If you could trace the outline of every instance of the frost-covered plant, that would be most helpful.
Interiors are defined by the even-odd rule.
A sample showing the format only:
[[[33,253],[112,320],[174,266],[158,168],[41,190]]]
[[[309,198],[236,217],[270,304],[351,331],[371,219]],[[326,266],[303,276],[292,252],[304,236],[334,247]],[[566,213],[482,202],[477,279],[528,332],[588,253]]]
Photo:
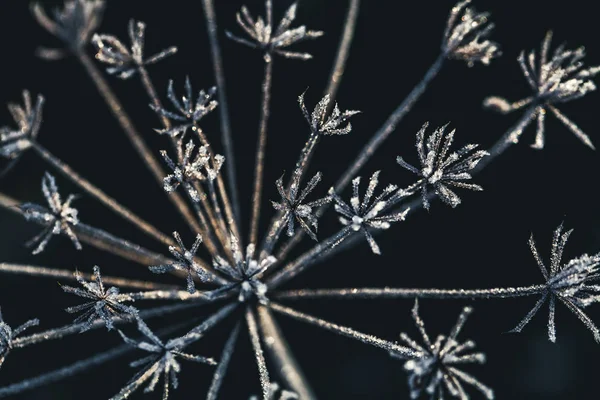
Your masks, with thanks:
[[[549,299],[549,339],[555,341],[554,311],[556,299],[565,304],[600,341],[600,332],[582,309],[598,301],[600,255],[582,255],[561,266],[562,250],[570,232],[556,231],[548,270],[530,239],[531,248],[546,283],[528,286],[486,289],[454,289],[392,288],[385,282],[375,288],[281,290],[281,286],[338,251],[365,239],[375,255],[383,253],[374,238],[422,207],[429,210],[435,196],[454,208],[462,202],[453,189],[483,190],[471,180],[478,171],[511,146],[534,116],[538,116],[537,148],[543,146],[543,115],[548,108],[591,148],[590,141],[552,105],[577,98],[596,88],[592,79],[599,69],[582,67],[583,50],[567,51],[560,47],[548,62],[549,35],[544,43],[537,70],[532,52],[527,66],[522,56],[519,62],[536,95],[514,105],[495,97],[484,103],[506,113],[530,104],[527,114],[488,150],[477,150],[475,143],[453,147],[455,131],[446,132],[447,124],[426,135],[427,123],[417,132],[416,144],[419,167],[412,166],[401,155],[395,161],[417,177],[407,184],[391,183],[377,195],[380,171],[373,173],[361,197],[359,172],[413,106],[448,59],[487,64],[500,55],[499,45],[488,39],[493,27],[487,13],[479,13],[464,0],[451,10],[438,57],[425,76],[382,124],[329,192],[317,187],[324,175],[319,171],[304,183],[310,162],[322,137],[336,136],[337,141],[352,133],[351,119],[360,111],[340,109],[335,101],[356,22],[360,1],[351,0],[340,46],[326,93],[309,113],[303,92],[298,98],[300,113],[308,123],[307,138],[287,183],[284,174],[272,185],[263,185],[266,144],[270,113],[274,55],[309,61],[311,54],[294,50],[297,43],[322,36],[323,32],[293,26],[298,4],[291,4],[278,24],[274,24],[272,0],[265,0],[266,16],[254,18],[245,6],[237,15],[237,23],[249,39],[226,32],[228,37],[263,53],[264,69],[256,157],[249,224],[242,224],[223,68],[213,0],[203,0],[216,85],[194,98],[190,79],[186,77],[184,97],[177,98],[170,79],[166,94],[175,111],[165,108],[145,67],[176,52],[173,47],[148,58],[144,56],[145,23],[129,22],[130,48],[113,35],[97,33],[105,3],[101,0],[68,0],[49,17],[39,3],[32,6],[34,16],[45,29],[64,42],[64,50],[40,50],[39,54],[53,60],[71,53],[82,65],[147,167],[196,237],[190,248],[183,243],[178,224],[171,238],[89,182],[37,142],[44,98],[39,95],[34,107],[28,91],[24,92],[24,106],[9,106],[17,128],[0,129],[0,155],[13,161],[29,148],[81,190],[158,243],[166,255],[79,221],[77,210],[72,207],[73,194],[63,202],[54,177],[46,172],[41,187],[49,207],[19,202],[0,192],[0,206],[46,228],[34,241],[36,254],[45,250],[52,235],[67,236],[79,250],[84,243],[147,267],[152,273],[175,274],[177,285],[101,275],[97,266],[91,274],[16,264],[0,263],[0,271],[75,280],[83,287],[61,286],[65,292],[87,299],[85,303],[67,308],[69,313],[81,313],[72,324],[27,336],[18,336],[37,319],[13,329],[0,318],[0,366],[8,351],[103,327],[117,330],[125,344],[47,373],[0,388],[0,397],[17,394],[114,359],[133,348],[149,353],[130,364],[141,369],[112,399],[125,399],[143,385],[151,393],[162,378],[164,400],[177,387],[181,359],[216,366],[206,399],[218,398],[242,328],[248,332],[264,400],[309,399],[317,398],[301,371],[274,318],[276,313],[367,344],[405,361],[410,397],[441,400],[445,396],[467,399],[464,383],[475,387],[487,400],[494,397],[493,391],[458,366],[484,363],[484,353],[472,351],[475,343],[456,339],[472,309],[465,306],[450,334],[431,340],[418,313],[417,299],[480,299],[540,296],[537,304],[514,330],[519,332]],[[402,344],[318,318],[278,302],[329,298],[415,298],[413,317],[424,343],[420,344],[402,333]],[[152,151],[85,48],[91,41],[97,49],[96,60],[107,65],[107,72],[123,79],[138,77],[162,126],[156,130],[174,151]],[[189,354],[187,348],[205,336],[215,326],[231,319],[237,320],[219,356],[206,357]],[[169,316],[176,311],[199,308],[209,303],[216,311],[199,322],[183,318],[180,324],[167,323],[154,333],[145,322],[151,318]],[[199,124],[218,107],[224,156],[214,153],[210,136]],[[259,230],[263,191],[277,190],[280,201],[271,201],[275,212],[265,233]],[[340,227],[326,236],[317,231],[319,219],[333,203]],[[291,252],[306,234],[314,241],[309,249],[296,256]],[[144,338],[132,339],[122,330],[135,325]],[[151,299],[174,303],[160,307],[145,307]],[[352,182],[350,201],[344,200],[344,189]],[[247,237],[242,234],[242,226],[250,225]],[[139,290],[121,294],[124,288]],[[271,381],[274,372],[280,385]],[[187,334],[174,333],[185,327]]]

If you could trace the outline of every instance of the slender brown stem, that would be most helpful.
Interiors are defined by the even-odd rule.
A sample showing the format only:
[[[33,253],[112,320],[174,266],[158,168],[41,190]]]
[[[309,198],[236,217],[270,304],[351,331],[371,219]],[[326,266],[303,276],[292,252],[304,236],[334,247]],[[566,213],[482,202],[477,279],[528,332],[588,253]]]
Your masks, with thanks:
[[[93,197],[95,198],[115,213],[131,223],[143,232],[165,245],[170,246],[175,244],[173,240],[168,236],[159,231],[153,226],[136,215],[130,210],[122,205],[74,171],[71,167],[59,159],[37,142],[31,142],[32,147],[39,156],[58,170],[66,177]]]
[[[94,83],[98,91],[121,126],[134,147],[161,187],[162,187],[165,174],[160,164],[148,146],[144,141],[134,126],[131,120],[124,110],[122,105],[115,95],[102,75],[91,59],[83,52],[77,52],[76,56]],[[191,210],[180,195],[176,193],[172,193],[169,198],[189,225],[193,232],[201,232],[202,230],[195,219]]]
[[[239,193],[236,180],[236,172],[234,151],[226,92],[226,86],[224,70],[218,38],[218,31],[216,17],[213,0],[202,0],[205,18],[207,23],[207,29],[211,51],[213,67],[216,83],[218,88],[219,112],[221,124],[222,144],[224,149],[229,191],[231,193],[232,201],[233,218],[238,226],[240,225],[240,208]],[[225,192],[224,188],[220,191]]]
[[[258,229],[262,196],[264,164],[265,153],[267,138],[267,125],[269,117],[270,107],[270,101],[272,78],[273,58],[268,53],[265,57],[265,64],[264,79],[262,87],[262,101],[261,114],[259,128],[259,135],[257,145],[256,161],[254,179],[254,189],[252,199],[252,213],[249,239],[249,243],[257,243]]]
[[[265,348],[275,363],[284,382],[298,395],[300,399],[306,400],[317,399],[306,379],[292,353],[291,350],[269,308],[259,305],[257,311],[260,329],[264,338]]]

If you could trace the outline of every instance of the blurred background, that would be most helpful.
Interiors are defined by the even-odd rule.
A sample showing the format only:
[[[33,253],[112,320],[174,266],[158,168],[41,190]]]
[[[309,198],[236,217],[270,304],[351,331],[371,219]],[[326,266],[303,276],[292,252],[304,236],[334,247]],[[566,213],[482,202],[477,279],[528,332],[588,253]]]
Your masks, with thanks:
[[[555,118],[546,118],[546,147],[542,152],[531,149],[536,130],[532,125],[519,142],[473,179],[486,190],[475,193],[460,192],[463,202],[456,210],[435,201],[429,213],[420,211],[377,238],[384,255],[375,257],[364,242],[322,263],[290,282],[286,288],[389,287],[481,288],[531,285],[543,281],[526,242],[533,231],[543,258],[548,259],[553,231],[562,222],[575,230],[565,250],[565,260],[600,250],[600,207],[596,197],[600,156],[585,146]],[[0,103],[19,100],[24,87],[47,98],[39,142],[95,184],[165,232],[184,231],[184,225],[129,144],[83,70],[73,58],[49,63],[33,56],[38,45],[55,46],[60,43],[35,24],[25,0],[0,1],[1,76]],[[600,64],[600,49],[594,3],[585,1],[554,2],[506,0],[502,2],[476,0],[476,9],[490,11],[496,27],[491,38],[501,44],[504,55],[487,66],[468,67],[460,61],[448,61],[430,88],[362,172],[364,177],[381,168],[381,183],[411,184],[414,177],[395,163],[397,154],[416,164],[415,133],[426,120],[434,127],[448,123],[457,130],[455,144],[477,143],[489,147],[519,118],[519,113],[503,116],[481,108],[482,100],[490,94],[517,100],[531,94],[515,59],[521,50],[538,49],[547,29],[554,29],[554,46],[566,41],[568,47],[587,46],[586,65]],[[360,148],[420,79],[437,56],[451,1],[398,2],[378,0],[363,0],[352,50],[338,96],[340,108],[364,111],[352,119],[353,131],[349,136],[323,139],[314,158],[309,175],[321,170],[325,176],[315,195],[324,194],[353,159]],[[547,306],[542,309],[520,335],[507,334],[535,304],[535,298],[474,301],[475,311],[460,337],[473,339],[489,358],[483,367],[465,368],[494,389],[499,399],[555,400],[596,397],[599,346],[577,318],[560,304],[557,308],[557,345],[547,341]],[[272,214],[268,199],[278,200],[274,182],[285,171],[291,171],[309,132],[297,104],[297,96],[308,88],[305,101],[310,109],[321,98],[333,62],[348,0],[301,0],[296,22],[327,33],[322,38],[296,46],[315,55],[309,62],[276,58],[265,177],[262,232]],[[313,388],[321,399],[409,399],[403,364],[382,351],[281,316],[278,321]],[[175,44],[179,53],[148,69],[163,100],[168,80],[173,79],[179,93],[188,74],[196,90],[214,85],[205,24],[200,1],[109,1],[100,32],[113,34],[125,41],[130,17],[147,23],[146,55]],[[243,215],[249,215],[263,63],[260,53],[225,39],[223,29],[241,34],[234,15],[244,3],[253,15],[264,14],[263,1],[216,1],[234,139]],[[53,238],[45,252],[35,257],[23,246],[40,228],[0,209],[0,259],[5,262],[26,263],[91,272],[93,265],[100,265],[104,274],[160,280],[138,265],[88,247],[78,253],[65,238]],[[303,311],[393,341],[401,331],[419,337],[410,317],[411,300],[307,300],[289,304]],[[68,324],[72,317],[62,310],[81,301],[62,292],[56,280],[0,274],[0,303],[5,320],[14,327],[31,318],[40,317],[42,329]],[[119,335],[100,330],[63,340],[29,347],[9,355],[0,375],[1,386],[62,366],[120,343]],[[58,383],[21,394],[17,399],[105,399],[116,393],[135,372],[127,365],[136,356],[132,354]],[[137,78],[124,81],[106,76],[147,141],[157,150],[167,147],[166,139],[152,131],[160,125]],[[221,396],[225,399],[244,399],[260,390],[247,334],[241,336]],[[42,202],[41,177],[48,167],[31,152],[0,183],[0,190],[20,200]],[[84,195],[75,203],[82,221],[161,252],[167,251]],[[448,333],[461,309],[471,301],[421,301],[421,312],[431,336]],[[594,93],[560,108],[599,145],[597,113],[598,93]],[[173,399],[203,398],[213,373],[204,365],[183,365],[180,388],[172,394]],[[218,357],[233,320],[214,330],[192,350],[199,354]],[[221,151],[217,112],[202,121],[215,149]],[[209,308],[149,322],[153,328],[209,314]],[[328,237],[339,226],[332,211],[321,220],[319,237]],[[61,194],[79,192],[65,178],[57,177]],[[275,0],[276,21],[292,2]],[[7,109],[0,109],[1,125],[12,123]],[[586,312],[600,322],[600,311],[593,306]],[[305,242],[295,255],[313,244]],[[49,7],[61,2],[43,1]]]

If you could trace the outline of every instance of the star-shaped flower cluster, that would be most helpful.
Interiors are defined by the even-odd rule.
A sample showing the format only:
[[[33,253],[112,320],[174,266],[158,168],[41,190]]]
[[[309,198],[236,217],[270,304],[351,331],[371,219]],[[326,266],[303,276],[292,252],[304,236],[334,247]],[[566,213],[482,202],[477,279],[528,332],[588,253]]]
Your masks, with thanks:
[[[335,104],[332,112],[328,115],[328,110],[331,99],[329,94],[324,96],[315,107],[312,113],[309,113],[304,102],[304,93],[298,97],[299,104],[305,118],[309,125],[313,135],[343,135],[347,134],[352,130],[352,126],[350,122],[346,123],[350,117],[360,113],[360,111],[352,110],[346,110],[342,113],[339,109],[337,103]]]
[[[77,210],[70,205],[75,200],[76,196],[72,194],[68,196],[67,200],[63,202],[58,190],[55,178],[47,172],[42,179],[42,190],[45,198],[48,203],[49,208],[44,207],[33,203],[25,203],[18,206],[26,219],[45,225],[46,227],[41,233],[28,242],[27,246],[36,246],[32,253],[37,254],[44,250],[53,235],[65,234],[73,243],[77,250],[81,250],[82,247],[73,229],[79,222]]]
[[[115,75],[121,79],[127,79],[134,75],[138,70],[142,66],[154,64],[171,55],[177,53],[177,48],[173,46],[166,49],[148,58],[144,58],[145,27],[145,23],[131,19],[128,25],[128,32],[131,44],[130,50],[119,39],[112,35],[102,34],[95,34],[92,38],[92,42],[97,49],[96,58],[100,61],[109,65],[107,72]]]
[[[548,60],[552,35],[550,30],[543,41],[537,64],[535,50],[530,51],[526,58],[524,51],[519,55],[518,61],[527,82],[535,94],[531,96],[512,103],[501,97],[494,96],[486,98],[483,105],[505,114],[527,106],[532,107],[533,111],[532,117],[527,121],[527,126],[535,117],[537,121],[537,130],[533,149],[543,149],[545,142],[545,116],[549,111],[561,122],[580,140],[589,147],[594,149],[591,139],[573,122],[568,119],[555,105],[578,99],[595,90],[597,85],[591,79],[600,72],[600,66],[585,67],[582,60],[585,56],[585,51],[583,47],[572,50],[565,49],[563,44],[557,48]],[[526,125],[516,130],[508,138],[508,142],[517,143]]]
[[[194,275],[198,277],[203,283],[211,280],[211,277],[205,269],[201,265],[196,262],[194,258],[202,242],[202,238],[200,234],[197,235],[195,241],[189,250],[186,248],[178,232],[173,232],[173,236],[177,242],[178,248],[174,246],[170,246],[169,251],[176,259],[175,261],[169,264],[149,267],[152,272],[157,273],[164,273],[176,270],[186,271],[187,275],[187,289],[189,293],[194,293],[196,290],[194,280]]]
[[[42,117],[42,110],[44,102],[43,96],[39,95],[34,106],[30,94],[27,90],[23,90],[23,105],[12,103],[8,103],[8,108],[17,127],[16,131],[9,127],[4,127],[0,128],[0,156],[10,159],[16,159],[26,150],[31,147],[31,142],[36,139],[40,128]]]
[[[454,137],[455,129],[447,134],[445,132],[447,125],[438,128],[426,138],[425,133],[429,123],[425,123],[416,135],[417,139],[416,143],[421,169],[415,167],[408,163],[401,157],[397,157],[398,164],[422,178],[415,184],[416,188],[421,188],[423,205],[425,209],[429,210],[428,188],[432,188],[435,194],[444,202],[453,207],[461,203],[460,197],[449,187],[454,187],[479,191],[483,190],[481,186],[465,182],[472,178],[469,171],[476,167],[480,160],[489,153],[483,150],[476,150],[479,145],[469,144],[454,152],[449,152]]]
[[[190,128],[196,127],[199,121],[206,115],[214,110],[218,104],[213,98],[216,92],[216,87],[211,87],[208,91],[200,90],[194,105],[193,94],[191,83],[189,77],[186,77],[185,86],[185,93],[180,102],[175,94],[173,87],[173,80],[169,80],[167,95],[168,99],[176,110],[176,112],[171,112],[166,109],[157,107],[151,104],[150,107],[159,115],[169,118],[173,122],[178,122],[169,128],[155,130],[161,134],[166,134],[172,137],[176,137],[184,134]]]
[[[12,349],[12,343],[15,338],[26,330],[34,326],[39,325],[39,319],[34,319],[30,320],[19,326],[13,329],[3,320],[1,309],[0,310],[0,369],[9,353]]]
[[[77,281],[83,288],[82,289],[64,285],[61,288],[67,293],[73,294],[88,300],[87,302],[77,306],[69,307],[65,310],[69,313],[76,313],[83,312],[72,322],[75,324],[82,324],[81,332],[84,332],[92,328],[93,324],[97,319],[101,319],[105,324],[107,329],[110,330],[114,328],[114,318],[129,316],[137,317],[137,310],[133,307],[122,303],[134,300],[128,294],[120,294],[118,287],[111,287],[106,289],[103,283],[99,266],[94,266],[93,269],[92,281],[86,281],[78,271],[74,274]]]
[[[545,303],[549,299],[548,337],[552,342],[556,342],[555,313],[555,306],[556,300],[561,302],[579,318],[592,333],[596,341],[600,343],[600,331],[582,309],[594,303],[600,302],[600,285],[596,284],[600,277],[600,253],[590,256],[585,254],[562,265],[561,261],[564,247],[573,230],[563,232],[562,223],[554,232],[549,268],[546,267],[537,250],[533,235],[530,238],[529,243],[532,253],[545,280],[545,289],[534,307],[512,331],[517,332],[521,331]]]
[[[365,236],[374,254],[381,254],[380,249],[369,230],[372,229],[384,230],[389,228],[392,222],[396,222],[403,221],[409,209],[406,209],[400,212],[383,215],[381,214],[392,205],[403,193],[398,191],[397,185],[389,184],[377,197],[372,198],[379,182],[379,175],[380,171],[376,171],[371,177],[366,191],[362,201],[360,201],[359,188],[361,178],[357,177],[352,181],[353,187],[353,194],[348,205],[331,187],[329,194],[333,199],[335,203],[335,209],[340,215],[339,220],[343,225],[350,226],[356,232],[361,231]]]
[[[47,15],[44,9],[40,3],[33,3],[32,10],[34,16],[40,25],[50,33],[64,42],[68,46],[70,51],[77,53],[82,52],[101,22],[105,4],[105,0],[66,0],[62,9],[57,8],[53,10],[53,18]],[[52,48],[42,48],[38,50],[38,55],[48,60],[55,60],[63,58],[66,55],[64,49]]]
[[[255,20],[250,14],[246,6],[242,7],[240,12],[237,13],[237,21],[239,25],[250,38],[250,40],[239,37],[229,32],[225,32],[229,38],[237,42],[253,48],[263,49],[265,52],[265,59],[270,60],[271,54],[274,53],[285,57],[306,60],[312,58],[311,54],[285,50],[284,49],[298,42],[317,38],[323,35],[323,31],[317,31],[309,30],[303,25],[299,27],[289,29],[296,16],[297,3],[292,4],[286,12],[277,27],[274,30],[272,18],[272,0],[266,0],[266,10],[267,14],[266,19],[259,17]]]

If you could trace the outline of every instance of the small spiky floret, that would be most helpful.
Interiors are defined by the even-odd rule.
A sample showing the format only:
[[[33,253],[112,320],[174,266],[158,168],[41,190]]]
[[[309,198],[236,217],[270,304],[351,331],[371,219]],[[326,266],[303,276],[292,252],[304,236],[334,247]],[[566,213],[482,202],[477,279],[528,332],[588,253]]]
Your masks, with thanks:
[[[196,290],[194,280],[194,274],[203,282],[211,281],[211,275],[199,264],[194,259],[199,247],[202,242],[202,238],[200,234],[197,235],[192,247],[188,250],[185,246],[178,232],[173,232],[173,236],[177,242],[178,247],[172,246],[169,247],[169,252],[177,259],[169,264],[148,267],[153,273],[164,273],[176,270],[186,271],[187,275],[187,289],[189,293],[194,293]]]
[[[456,4],[453,8],[448,19],[442,45],[442,50],[448,57],[463,60],[471,67],[476,61],[488,65],[492,59],[501,55],[498,43],[486,39],[493,29],[494,24],[488,22],[489,13],[479,13],[473,8],[468,6],[472,0],[466,0]]]
[[[234,235],[230,233],[230,243],[233,259],[233,263],[217,255],[213,260],[213,265],[215,269],[223,273],[235,282],[223,286],[215,291],[215,293],[224,293],[234,290],[238,291],[238,302],[245,302],[253,298],[257,299],[262,303],[268,303],[266,295],[268,289],[266,284],[261,281],[260,276],[272,265],[276,262],[276,258],[262,251],[258,258],[255,257],[256,247],[252,243],[247,246],[245,257],[240,248],[238,238]]]
[[[188,75],[185,82],[185,96],[182,97],[180,102],[175,94],[173,86],[173,80],[169,80],[167,95],[168,99],[176,110],[176,112],[171,112],[166,109],[157,107],[151,103],[150,107],[158,114],[168,118],[173,122],[173,126],[169,128],[155,130],[161,134],[166,134],[172,137],[183,136],[188,129],[194,127],[203,117],[214,110],[218,104],[213,98],[217,90],[216,86],[209,88],[208,91],[202,90],[199,91],[195,105],[193,99],[193,93],[190,80]]]
[[[596,85],[591,79],[600,72],[600,66],[585,67],[582,61],[586,54],[583,46],[573,50],[566,50],[563,45],[559,46],[549,60],[548,59],[552,36],[552,32],[548,31],[542,44],[537,65],[535,50],[531,50],[526,59],[524,51],[519,55],[518,61],[527,82],[535,94],[531,96],[512,103],[501,97],[492,96],[484,99],[484,106],[505,114],[529,106],[533,108],[532,118],[527,121],[527,126],[535,117],[537,121],[537,129],[535,141],[531,146],[536,149],[543,149],[545,142],[545,116],[549,111],[561,122],[580,140],[590,148],[595,149],[589,137],[573,122],[568,119],[555,105],[580,98],[592,91],[596,90]],[[506,139],[510,142],[518,143],[524,128],[516,130]]]
[[[342,113],[339,109],[337,103],[328,117],[328,109],[331,98],[327,93],[316,105],[312,113],[309,112],[304,103],[304,92],[298,98],[299,104],[304,116],[310,127],[312,135],[343,135],[347,134],[351,131],[352,127],[351,123],[346,123],[350,117],[360,113],[360,111],[352,110],[346,110]]]
[[[43,96],[39,95],[34,106],[29,91],[23,90],[23,105],[12,103],[7,104],[15,125],[19,128],[15,131],[9,127],[4,127],[0,128],[0,156],[10,159],[14,159],[20,156],[23,151],[31,147],[31,141],[36,139],[39,132],[42,119],[42,111],[44,100]]]
[[[147,341],[138,341],[131,339],[120,331],[119,332],[125,342],[130,345],[151,354],[147,356],[132,362],[130,365],[135,368],[143,367],[117,395],[113,396],[111,400],[118,400],[128,398],[131,394],[148,380],[150,381],[144,392],[148,393],[153,392],[162,375],[164,382],[162,400],[168,399],[170,388],[177,389],[178,385],[178,379],[177,375],[181,370],[181,366],[178,360],[179,359],[212,365],[217,365],[216,361],[211,358],[189,354],[182,351],[190,337],[189,335],[170,340],[165,343],[157,336],[153,333],[147,325],[139,319],[138,324],[138,329],[145,337]]]
[[[286,232],[289,237],[293,236],[295,232],[295,222],[298,222],[302,228],[313,240],[317,240],[316,232],[318,228],[318,222],[317,217],[314,212],[314,208],[319,207],[330,202],[332,197],[327,196],[311,202],[303,203],[306,197],[311,193],[322,178],[322,174],[318,171],[309,181],[304,189],[298,195],[298,186],[293,184],[287,194],[283,184],[283,175],[276,181],[276,185],[278,192],[281,197],[281,202],[279,203],[272,201],[272,204],[275,209],[284,213],[284,218],[283,225],[287,224],[287,228]]]
[[[291,400],[300,399],[296,393],[280,388],[279,384],[275,382],[270,382],[268,398],[267,396],[266,400]],[[259,400],[258,396],[254,395],[249,398],[249,400]]]
[[[472,307],[465,307],[459,316],[455,325],[448,336],[439,335],[433,343],[425,330],[424,322],[419,315],[418,300],[416,300],[412,312],[413,318],[423,340],[423,345],[419,344],[403,332],[399,338],[415,352],[416,357],[410,358],[405,362],[404,367],[408,374],[408,381],[411,399],[423,398],[427,396],[432,400],[442,400],[446,391],[450,396],[462,399],[468,398],[462,383],[471,385],[481,392],[487,399],[494,399],[493,391],[474,377],[457,368],[465,364],[484,364],[486,355],[480,352],[466,353],[475,348],[475,343],[470,340],[461,343],[456,339],[472,311]],[[407,359],[407,355],[399,355],[392,352],[391,356],[402,359]]]
[[[88,43],[101,22],[105,4],[105,0],[66,0],[62,9],[56,8],[53,11],[53,18],[48,16],[39,2],[32,5],[32,11],[34,16],[40,25],[50,33],[63,41],[68,46],[70,51],[77,53],[81,52]],[[66,55],[63,49],[53,48],[40,48],[38,54],[43,58],[50,60],[54,60],[62,58]]]
[[[168,193],[175,191],[181,184],[194,202],[200,202],[200,195],[193,185],[194,183],[206,181],[206,180],[213,181],[217,176],[224,162],[224,157],[220,155],[214,155],[212,163],[209,151],[207,146],[200,146],[195,157],[192,157],[195,147],[195,145],[192,140],[188,141],[184,150],[182,146],[184,141],[179,140],[177,147],[177,159],[180,161],[176,164],[167,154],[166,150],[161,150],[160,154],[173,172],[164,178],[164,190]]]
[[[429,123],[425,123],[416,135],[417,139],[416,145],[421,166],[420,170],[408,163],[401,156],[396,157],[398,164],[422,178],[413,187],[421,189],[423,205],[425,209],[429,210],[428,188],[432,188],[435,194],[443,201],[453,207],[461,203],[461,199],[448,186],[479,191],[483,190],[481,186],[464,182],[472,178],[470,172],[488,152],[482,150],[474,151],[479,145],[469,144],[457,151],[448,153],[454,137],[455,129],[445,135],[447,125],[437,128],[427,139],[424,134]]]
[[[66,308],[66,312],[73,313],[84,312],[74,320],[74,324],[82,324],[81,333],[91,329],[95,320],[99,319],[103,320],[108,330],[114,329],[114,319],[126,316],[137,316],[137,309],[131,306],[124,305],[122,303],[133,300],[128,294],[120,294],[118,287],[111,287],[106,289],[102,281],[100,269],[97,265],[93,269],[92,281],[87,282],[78,270],[74,275],[78,283],[80,283],[83,289],[66,286],[61,287],[67,293],[73,294],[89,300],[88,302],[80,305]]]
[[[34,319],[30,320],[19,326],[13,329],[9,325],[4,322],[1,310],[0,308],[0,369],[9,353],[12,349],[12,343],[15,338],[22,333],[27,329],[31,327],[39,325],[39,319]]]
[[[130,50],[117,38],[113,35],[101,34],[94,34],[92,41],[97,50],[96,58],[100,61],[109,65],[107,72],[115,75],[121,79],[128,79],[137,72],[139,67],[156,63],[169,56],[177,52],[177,47],[170,47],[148,58],[144,58],[145,27],[145,23],[131,19],[128,25],[128,32],[131,44]]]
[[[23,213],[26,220],[37,222],[47,227],[42,232],[27,243],[27,246],[36,246],[32,253],[37,254],[43,251],[53,235],[65,234],[73,243],[77,250],[81,250],[82,247],[72,227],[79,223],[78,212],[76,209],[71,207],[71,203],[75,200],[76,196],[72,194],[68,196],[67,200],[63,203],[57,187],[55,178],[47,172],[46,172],[42,180],[42,190],[45,198],[49,205],[49,209],[38,204],[28,203],[21,204],[19,207]]]
[[[550,341],[556,342],[555,313],[555,304],[557,299],[561,302],[579,318],[592,333],[596,341],[600,343],[600,331],[582,309],[592,304],[600,301],[600,285],[594,284],[600,279],[600,253],[592,256],[585,254],[569,261],[561,266],[561,262],[564,246],[573,230],[564,232],[562,223],[554,232],[549,269],[545,265],[538,252],[532,235],[529,240],[531,251],[545,280],[545,290],[534,307],[512,331],[520,332],[540,309],[547,300],[549,300],[548,336]]]
[[[381,254],[380,248],[375,241],[369,230],[374,229],[384,230],[390,228],[390,223],[394,222],[403,221],[409,209],[396,213],[380,215],[387,209],[395,203],[399,198],[403,197],[403,192],[398,190],[397,186],[392,184],[388,185],[378,197],[372,198],[379,182],[378,180],[380,171],[376,171],[371,177],[366,191],[361,203],[359,192],[360,177],[355,178],[352,182],[353,186],[353,194],[350,200],[350,204],[346,203],[340,196],[336,194],[333,187],[330,189],[329,194],[335,203],[335,209],[340,215],[339,219],[342,224],[346,226],[350,226],[356,232],[361,231],[365,236],[374,254]]]
[[[265,59],[269,60],[272,53],[281,55],[287,58],[293,58],[305,60],[312,58],[309,53],[305,53],[283,50],[286,48],[298,42],[317,38],[323,35],[323,31],[317,31],[309,30],[303,25],[296,28],[289,29],[296,16],[297,3],[293,3],[286,12],[284,16],[276,28],[274,29],[272,21],[272,0],[266,0],[266,7],[267,15],[266,20],[260,17],[255,20],[250,14],[246,6],[242,7],[240,12],[236,15],[238,24],[250,38],[250,40],[239,37],[227,31],[226,33],[229,38],[237,42],[253,48],[263,49],[265,52]]]

